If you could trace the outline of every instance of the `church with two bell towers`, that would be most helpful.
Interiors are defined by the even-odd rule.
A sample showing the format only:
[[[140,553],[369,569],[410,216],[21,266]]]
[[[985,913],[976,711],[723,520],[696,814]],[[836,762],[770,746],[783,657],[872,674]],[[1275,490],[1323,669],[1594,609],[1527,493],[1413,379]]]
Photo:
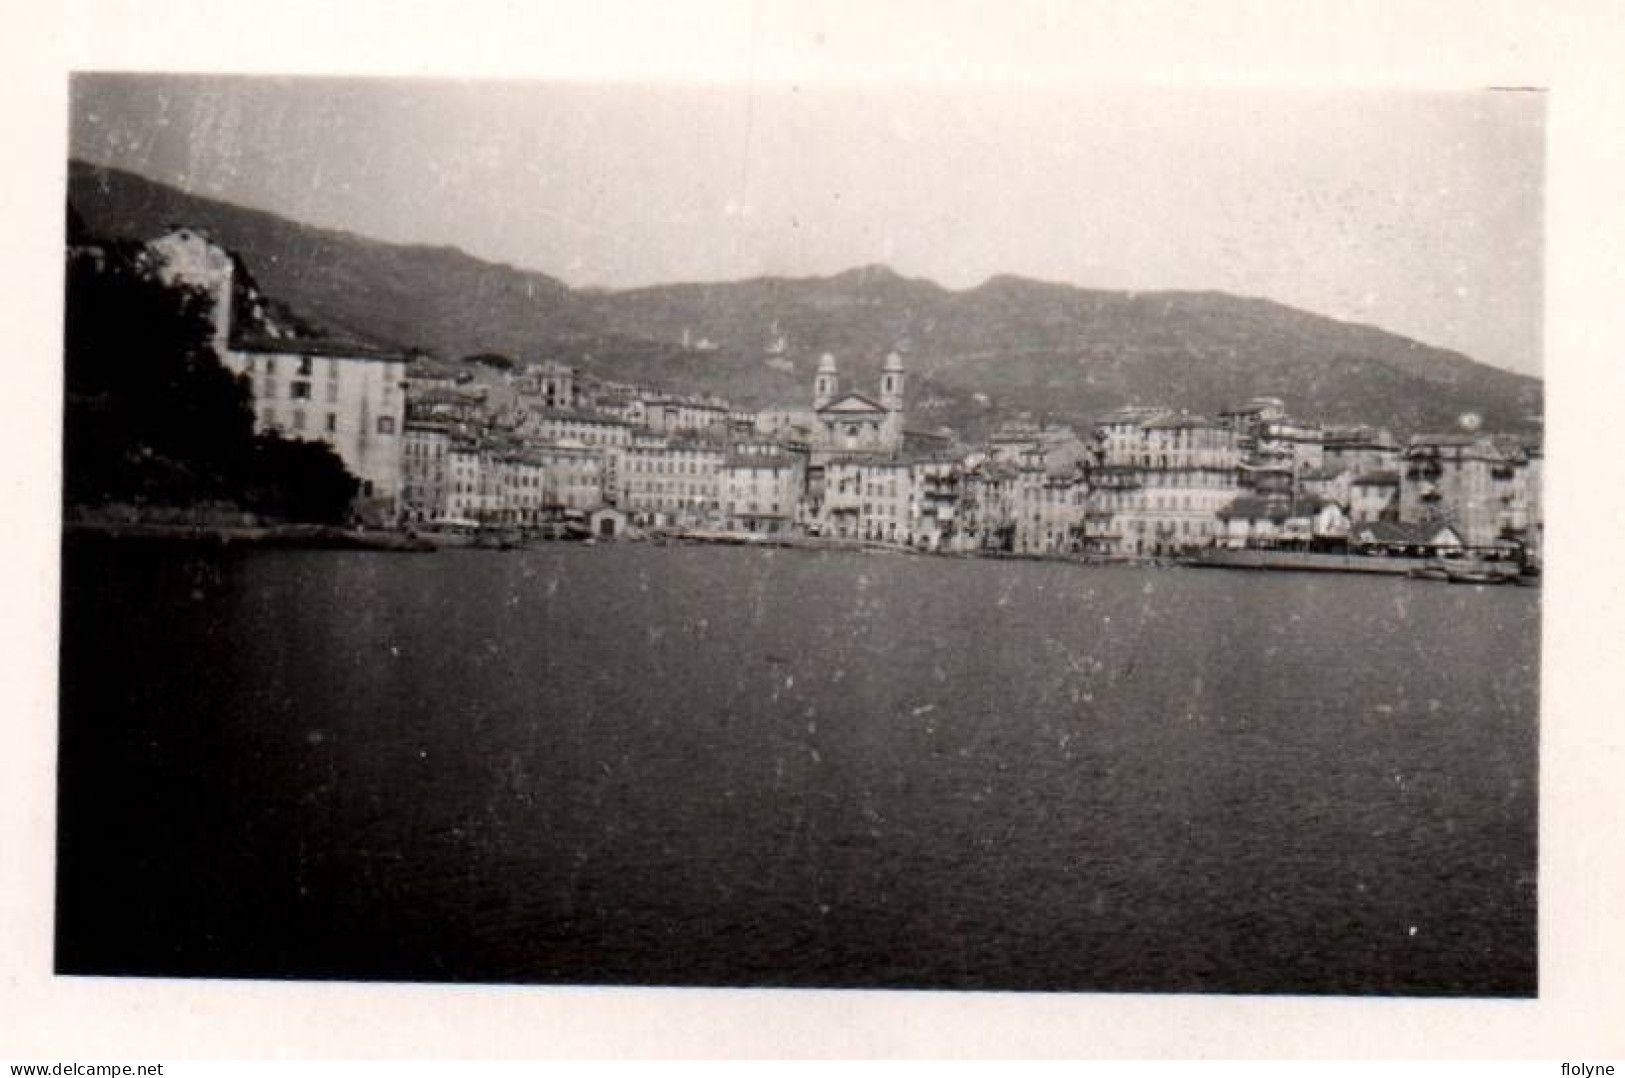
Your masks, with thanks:
[[[857,392],[840,393],[835,357],[827,353],[822,356],[815,374],[811,447],[815,455],[824,459],[849,455],[896,455],[904,448],[904,403],[906,374],[902,359],[895,351],[887,356],[883,367],[878,400]]]

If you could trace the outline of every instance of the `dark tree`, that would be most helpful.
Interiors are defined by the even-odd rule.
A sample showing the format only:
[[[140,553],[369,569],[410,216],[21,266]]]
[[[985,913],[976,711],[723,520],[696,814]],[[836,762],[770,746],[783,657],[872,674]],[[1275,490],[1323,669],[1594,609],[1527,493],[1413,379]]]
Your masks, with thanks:
[[[359,488],[359,482],[349,473],[336,453],[325,443],[286,439],[268,432],[257,439],[254,448],[254,463],[248,486],[247,505],[264,514],[289,521],[336,523],[343,521]]]
[[[198,291],[166,286],[149,267],[139,246],[108,244],[74,253],[68,264],[65,352],[65,495],[73,504],[115,501],[175,505],[230,499],[237,493],[252,444],[253,419],[248,388],[221,365],[211,345],[212,325],[207,297]]]
[[[64,499],[68,505],[98,505],[116,502],[173,508],[223,502],[285,520],[342,521],[358,484],[326,444],[293,442],[274,436],[255,437],[249,384],[223,367],[212,346],[212,314],[208,297],[202,291],[163,284],[141,245],[121,243],[90,244],[69,218],[81,244],[70,251],[67,270],[65,354]]]
[[[462,362],[468,364],[477,364],[501,371],[512,371],[516,369],[517,365],[513,359],[500,353],[486,352],[463,357]]]

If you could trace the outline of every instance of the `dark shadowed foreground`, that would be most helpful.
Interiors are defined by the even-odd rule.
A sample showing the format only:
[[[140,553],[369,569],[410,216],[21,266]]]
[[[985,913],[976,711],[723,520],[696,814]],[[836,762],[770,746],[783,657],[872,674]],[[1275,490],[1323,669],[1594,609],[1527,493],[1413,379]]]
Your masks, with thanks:
[[[586,546],[419,556],[273,551],[188,555],[171,548],[70,541],[64,559],[58,967],[61,973],[600,983],[1524,995],[1535,993],[1538,592],[1373,578],[1138,569],[787,551]]]

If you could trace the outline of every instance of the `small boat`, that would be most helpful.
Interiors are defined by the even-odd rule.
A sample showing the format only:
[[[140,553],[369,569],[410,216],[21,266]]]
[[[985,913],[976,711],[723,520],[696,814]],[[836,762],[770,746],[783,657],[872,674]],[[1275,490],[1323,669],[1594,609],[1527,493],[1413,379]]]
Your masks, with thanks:
[[[1463,570],[1449,572],[1446,579],[1451,583],[1485,585],[1497,585],[1507,583],[1511,580],[1507,575],[1491,572],[1475,570]]]
[[[1412,578],[1465,584],[1492,585],[1511,583],[1517,575],[1516,568],[1504,563],[1490,561],[1435,558],[1423,565],[1411,569],[1408,575]]]
[[[1476,561],[1469,561],[1457,563],[1445,563],[1446,578],[1449,582],[1481,585],[1491,584],[1495,585],[1510,583],[1516,574],[1516,569],[1503,563]]]

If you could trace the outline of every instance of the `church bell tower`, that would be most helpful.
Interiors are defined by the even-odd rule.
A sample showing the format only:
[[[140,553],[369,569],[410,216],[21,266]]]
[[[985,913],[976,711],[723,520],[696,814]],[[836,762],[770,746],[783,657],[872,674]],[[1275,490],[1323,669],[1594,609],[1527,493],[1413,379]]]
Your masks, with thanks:
[[[904,390],[906,376],[902,359],[898,353],[894,351],[887,356],[883,371],[880,403],[890,412],[903,412],[904,402]]]
[[[883,366],[880,401],[887,413],[884,422],[883,440],[887,449],[892,452],[898,452],[904,448],[904,403],[906,376],[902,359],[894,350],[887,357]]]
[[[820,359],[815,379],[814,410],[821,409],[834,401],[838,391],[838,378],[835,358],[831,353],[825,353]]]

